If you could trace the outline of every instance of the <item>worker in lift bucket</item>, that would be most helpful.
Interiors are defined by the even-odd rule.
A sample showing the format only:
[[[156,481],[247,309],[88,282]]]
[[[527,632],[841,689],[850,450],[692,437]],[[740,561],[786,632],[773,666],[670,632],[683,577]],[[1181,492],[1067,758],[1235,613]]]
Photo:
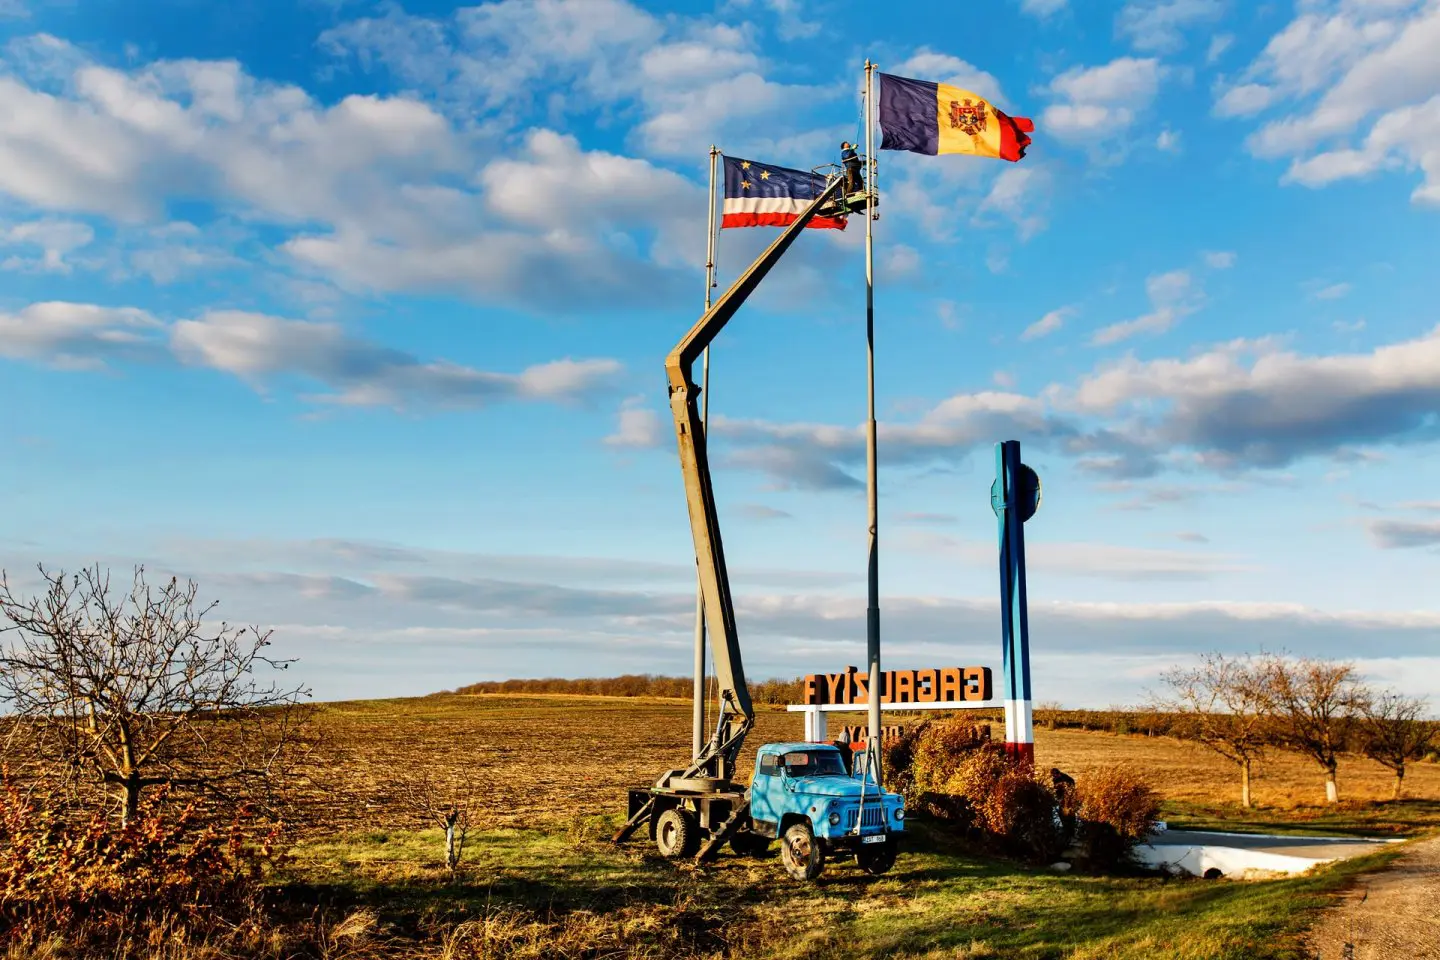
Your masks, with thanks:
[[[842,149],[841,158],[846,180],[845,192],[847,196],[862,192],[864,188],[861,173],[861,162],[858,157],[855,147],[848,142],[842,142]]]

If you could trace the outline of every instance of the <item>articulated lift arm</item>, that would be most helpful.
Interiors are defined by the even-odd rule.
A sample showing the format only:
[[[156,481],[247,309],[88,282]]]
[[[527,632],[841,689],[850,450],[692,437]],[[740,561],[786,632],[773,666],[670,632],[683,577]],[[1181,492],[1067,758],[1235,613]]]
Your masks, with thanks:
[[[675,346],[666,361],[670,403],[674,419],[707,626],[712,642],[721,713],[711,739],[684,775],[729,780],[745,737],[754,722],[754,712],[744,674],[707,453],[707,444],[698,404],[700,390],[691,377],[693,365],[821,208],[840,194],[845,180],[837,176],[753,263]]]

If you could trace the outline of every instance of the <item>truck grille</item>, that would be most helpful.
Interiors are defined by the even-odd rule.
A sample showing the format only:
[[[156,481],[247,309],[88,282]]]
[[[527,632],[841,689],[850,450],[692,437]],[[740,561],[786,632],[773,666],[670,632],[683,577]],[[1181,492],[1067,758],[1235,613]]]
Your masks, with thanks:
[[[864,810],[863,827],[870,828],[879,828],[885,825],[884,809],[877,803],[875,806],[866,806]],[[854,829],[859,812],[858,808],[851,808],[847,813],[846,825],[847,829]]]

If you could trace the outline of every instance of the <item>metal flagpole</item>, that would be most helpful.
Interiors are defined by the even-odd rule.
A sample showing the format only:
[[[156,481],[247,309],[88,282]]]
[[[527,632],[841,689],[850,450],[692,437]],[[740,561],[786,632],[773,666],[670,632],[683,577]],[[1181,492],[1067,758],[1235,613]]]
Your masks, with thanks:
[[[697,571],[697,599],[695,624],[692,751],[692,759],[698,759],[706,741],[706,634],[703,595],[699,589]],[[714,285],[716,249],[715,200],[718,149],[712,144],[709,154],[709,182],[707,228],[706,277],[704,304],[706,312],[710,310]],[[708,429],[709,363],[710,349],[708,345],[703,352],[701,393],[702,423]]]
[[[881,717],[882,677],[880,659],[880,629],[878,557],[877,434],[875,414],[874,335],[874,261],[873,234],[876,161],[874,157],[873,116],[873,73],[876,66],[867,59],[865,65],[865,129],[867,172],[866,243],[866,325],[867,347],[867,431],[868,568],[867,646],[869,666],[868,701],[868,747],[872,757],[867,761],[878,785],[881,781]]]

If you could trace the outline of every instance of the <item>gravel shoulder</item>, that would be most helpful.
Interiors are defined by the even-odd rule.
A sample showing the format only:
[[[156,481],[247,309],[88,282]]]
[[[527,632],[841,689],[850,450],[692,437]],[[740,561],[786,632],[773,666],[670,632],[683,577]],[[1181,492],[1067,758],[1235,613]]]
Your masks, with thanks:
[[[1440,960],[1440,835],[1413,843],[1390,868],[1362,876],[1339,904],[1324,913],[1309,935],[1310,949],[1321,960]]]

